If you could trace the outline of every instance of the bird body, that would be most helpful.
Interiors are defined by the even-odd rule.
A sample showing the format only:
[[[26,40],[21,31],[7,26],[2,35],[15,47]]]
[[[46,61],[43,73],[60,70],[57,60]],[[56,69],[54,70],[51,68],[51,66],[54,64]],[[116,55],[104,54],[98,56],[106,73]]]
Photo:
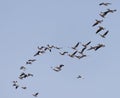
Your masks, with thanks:
[[[104,27],[100,26],[99,25],[98,31],[97,29],[96,34],[105,29]]]
[[[95,26],[101,23],[102,22],[104,21],[102,20],[97,20],[96,18],[96,22],[91,26]]]
[[[101,34],[99,35],[103,38],[106,38],[104,37],[108,34],[109,30],[107,30],[103,35]]]
[[[103,2],[99,4],[100,6],[104,5],[105,6],[111,5],[111,3],[105,3]]]
[[[39,93],[38,92],[34,94],[31,94],[35,97],[37,97]]]

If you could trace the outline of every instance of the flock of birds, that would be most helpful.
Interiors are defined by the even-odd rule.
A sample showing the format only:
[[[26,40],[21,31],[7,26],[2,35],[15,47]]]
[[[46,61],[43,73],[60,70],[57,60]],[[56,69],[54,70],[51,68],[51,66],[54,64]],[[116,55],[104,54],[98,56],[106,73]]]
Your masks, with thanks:
[[[83,44],[82,42],[78,42],[74,45],[69,48],[73,50],[73,52],[72,53],[68,51],[63,51],[63,48],[62,47],[58,47],[53,45],[49,45],[49,44],[45,46],[41,46],[39,47],[38,45],[37,49],[38,49],[36,53],[33,55],[34,59],[30,59],[26,61],[24,66],[20,66],[20,70],[23,72],[17,77],[21,80],[22,80],[29,77],[33,77],[34,75],[31,73],[26,73],[25,70],[26,72],[26,67],[25,65],[31,64],[36,61],[35,57],[38,56],[40,56],[48,51],[48,52],[52,52],[54,49],[58,50],[58,54],[62,56],[66,56],[65,55],[71,58],[74,58],[81,59],[85,57],[87,57],[86,53],[84,52],[93,50],[96,51],[101,48],[106,46],[104,44],[100,44],[100,43],[94,46],[89,45],[93,42],[91,41],[89,41]],[[100,33],[98,34],[103,38],[105,38],[109,31],[110,30],[105,31],[105,33],[104,34],[100,34],[101,31],[106,29],[102,26],[98,26],[98,28],[96,32],[96,34]],[[60,72],[65,65],[64,64],[60,64],[60,65],[53,67],[51,67],[52,70],[56,72]],[[105,17],[108,13],[112,13],[116,11],[116,10],[107,9],[106,11],[100,13],[99,15],[103,18],[105,18]],[[20,87],[23,89],[27,89],[27,87],[25,86],[20,86],[18,82],[19,81],[13,81],[13,88],[14,86],[16,90],[17,89]],[[98,25],[103,22],[103,19],[101,20],[96,19],[95,23],[91,26],[93,27]],[[103,2],[98,5],[103,6],[107,6],[112,4],[110,3],[103,3]],[[30,94],[33,95],[35,97],[37,97],[39,94],[39,92],[34,92],[36,93]],[[80,75],[79,75],[75,78],[80,79],[84,79],[84,77]]]

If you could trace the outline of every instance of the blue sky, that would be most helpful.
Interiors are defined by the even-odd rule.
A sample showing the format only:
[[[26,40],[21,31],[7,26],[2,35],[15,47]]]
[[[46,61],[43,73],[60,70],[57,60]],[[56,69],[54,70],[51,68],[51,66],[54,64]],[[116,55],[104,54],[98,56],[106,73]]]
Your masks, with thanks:
[[[0,76],[1,74],[0,83],[1,91],[0,98],[35,98],[31,95],[36,92],[39,92],[38,98],[80,98],[78,97],[87,98],[119,98],[120,96],[119,92],[120,88],[120,76],[119,66],[120,62],[119,58],[120,58],[119,52],[120,48],[119,42],[120,38],[119,37],[120,35],[118,31],[120,24],[119,19],[120,13],[119,0],[105,0],[107,1],[99,0],[94,0],[90,1],[86,0],[1,0],[0,3],[0,44],[1,46],[0,51],[1,61],[0,63],[1,67]],[[70,48],[78,42],[87,43],[85,42],[92,41],[91,46],[97,45],[99,43],[105,44],[105,47],[100,49],[97,51],[86,51],[87,57],[79,60],[77,59],[59,55],[59,51],[54,49],[51,53],[47,51],[44,55],[33,57],[33,55],[38,51],[37,46],[45,46],[48,44],[57,46],[62,47],[62,51],[68,51],[73,52]],[[100,11],[104,11],[108,8],[113,9],[117,9],[117,12],[108,14],[100,25],[105,27],[109,32],[105,39],[101,38],[99,34],[95,34],[98,26],[92,27],[92,25],[96,19],[102,19],[99,15]],[[22,71],[18,68],[23,65],[27,67],[26,73],[31,73],[35,76],[22,80],[21,81],[18,77]],[[19,88],[16,90],[12,85],[12,81],[17,80],[20,86],[27,86],[26,90]],[[60,64],[64,64],[62,71],[58,72],[53,71],[50,67],[59,65]],[[29,59],[37,59],[32,65],[25,65],[25,62]],[[102,2],[109,2],[113,4],[107,7],[98,5]],[[75,78],[79,75],[83,75],[84,79],[79,79]]]

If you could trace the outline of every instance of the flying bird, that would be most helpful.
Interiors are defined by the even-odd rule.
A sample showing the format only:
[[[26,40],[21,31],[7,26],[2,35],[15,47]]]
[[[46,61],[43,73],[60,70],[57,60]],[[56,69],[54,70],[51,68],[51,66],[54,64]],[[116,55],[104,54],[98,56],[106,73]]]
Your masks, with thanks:
[[[103,2],[99,4],[100,6],[104,5],[105,6],[111,5],[111,3],[105,3]]]
[[[64,51],[66,52],[62,52],[64,53],[59,52],[59,54],[64,55],[68,53],[69,52]]]
[[[71,54],[68,54],[68,56],[72,57],[76,56],[75,55],[78,51],[77,50]]]
[[[99,25],[98,31],[97,29],[96,34],[105,29],[104,27],[100,26]]]
[[[73,47],[71,48],[75,50],[76,50],[76,49],[79,45],[80,43],[79,42]]]
[[[27,87],[20,87],[23,89],[27,89]]]
[[[31,94],[35,97],[37,97],[39,93],[38,92],[34,94]]]
[[[103,22],[103,20],[97,20],[96,18],[96,22],[91,26],[95,26]]]
[[[77,79],[81,79],[79,78],[84,79],[80,74],[79,76],[78,74]]]
[[[54,67],[50,67],[55,71],[57,72],[61,71],[61,68],[65,65],[61,64],[60,65],[53,68]]]
[[[21,66],[20,69],[21,70],[25,71],[26,69],[26,67],[25,66]]]
[[[85,44],[82,44],[83,47],[87,48],[87,46],[92,42],[90,41]]]
[[[108,34],[109,30],[107,30],[103,35],[101,34],[99,35],[103,38],[106,38],[104,37]]]
[[[103,12],[102,11],[99,15],[103,18],[105,18],[105,17],[108,13],[112,13],[118,10],[114,9],[116,10],[107,9],[107,11]]]
[[[95,51],[102,47],[106,47],[105,46],[104,44],[98,44],[98,46],[96,46]]]
[[[32,62],[36,61],[36,59],[30,59],[27,61]]]

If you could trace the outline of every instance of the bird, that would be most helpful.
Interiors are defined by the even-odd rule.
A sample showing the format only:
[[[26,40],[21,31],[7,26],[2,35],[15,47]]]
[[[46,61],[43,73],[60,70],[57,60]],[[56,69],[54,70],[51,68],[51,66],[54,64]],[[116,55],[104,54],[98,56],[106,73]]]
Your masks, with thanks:
[[[100,26],[99,25],[98,31],[97,29],[96,34],[105,29],[104,27]]]
[[[96,46],[95,51],[102,47],[106,47],[105,46],[104,44],[98,44],[98,46]]]
[[[23,86],[25,87],[20,87],[23,89],[27,89],[27,87]]]
[[[77,79],[83,78],[81,79],[85,79],[80,75],[79,76],[78,74]]]
[[[29,73],[28,72],[27,76],[32,76],[33,78],[33,74]]]
[[[95,51],[96,46],[90,46],[90,48],[86,50],[93,50],[94,49]]]
[[[16,90],[19,86],[17,81],[13,81],[13,85],[15,88]]]
[[[41,50],[46,47],[43,46],[39,47],[40,46],[36,47],[40,50]]]
[[[95,46],[91,46],[88,50],[90,50],[94,49],[95,51],[102,47],[106,47],[105,46],[104,44],[99,44]]]
[[[82,54],[81,56],[75,55],[76,58],[80,59],[87,56],[88,55]]]
[[[21,66],[20,69],[21,70],[25,71],[26,69],[26,67],[25,66]]]
[[[60,65],[53,68],[54,67],[50,67],[55,71],[57,72],[61,71],[61,68],[65,65],[61,64]]]
[[[75,50],[76,50],[77,46],[78,47],[80,43],[79,41],[74,47],[71,48]]]
[[[100,6],[104,5],[105,6],[111,5],[111,3],[105,3],[103,2],[99,4]]]
[[[31,61],[27,61],[26,64],[32,64],[32,62]]]
[[[83,47],[87,48],[87,46],[92,42],[90,41],[85,44],[83,44],[81,43]]]
[[[68,53],[69,52],[64,51],[66,52],[62,52],[64,53],[59,52],[59,54],[64,55]]]
[[[84,50],[85,52],[86,47],[83,47],[81,51],[80,51],[77,53],[83,54]]]
[[[103,38],[106,38],[104,37],[108,34],[109,30],[107,30],[103,35],[101,34],[99,35]]]
[[[103,22],[103,20],[97,20],[96,18],[96,22],[91,26],[95,26]]]
[[[30,59],[27,61],[32,62],[36,61],[36,59]]]
[[[39,93],[38,92],[34,94],[31,94],[35,97],[37,97]]]
[[[36,51],[38,52],[33,55],[35,56],[45,53],[45,51],[41,50],[43,51],[40,50],[38,51]]]
[[[112,13],[118,10],[114,9],[115,10],[108,9],[106,9],[108,10],[104,12],[102,12],[99,14],[102,18],[106,18],[105,17],[108,13]]]
[[[77,50],[71,54],[68,54],[68,56],[72,57],[76,56],[75,55],[78,51]]]

